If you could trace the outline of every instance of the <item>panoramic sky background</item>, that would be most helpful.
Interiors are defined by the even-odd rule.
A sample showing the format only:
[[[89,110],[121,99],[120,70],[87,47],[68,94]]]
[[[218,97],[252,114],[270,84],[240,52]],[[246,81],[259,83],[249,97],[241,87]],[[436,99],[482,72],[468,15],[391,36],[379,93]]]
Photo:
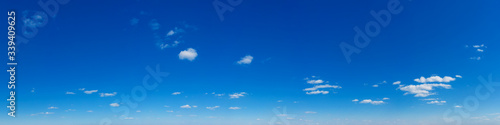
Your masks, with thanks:
[[[36,0],[4,1],[1,7],[2,12],[16,10],[17,52],[17,87],[16,119],[7,115],[8,109],[4,107],[0,120],[9,125],[94,125],[98,124],[129,125],[162,125],[166,124],[183,125],[240,125],[244,124],[255,125],[345,124],[354,125],[423,125],[462,124],[492,125],[500,123],[500,87],[485,88],[485,83],[500,82],[500,8],[500,1],[491,0],[475,1],[388,0],[384,1],[355,0],[329,1],[249,1],[213,0],[209,1],[159,0],[150,1],[144,0],[108,1],[48,0],[57,5],[50,7],[52,13],[44,10]],[[388,5],[399,8],[399,13],[390,13],[390,20],[383,26],[372,13],[388,12]],[[356,39],[362,42],[355,31],[357,26],[370,41],[361,45],[354,43]],[[373,36],[366,36],[367,23],[370,31],[380,31]],[[0,88],[3,97],[8,98],[8,88]],[[355,52],[346,58],[345,47]],[[479,97],[476,93],[490,95],[486,97]],[[9,73],[3,72],[5,82]],[[2,48],[7,48],[7,44],[2,44]],[[7,55],[2,58],[7,62]],[[4,23],[1,28],[7,29]]]

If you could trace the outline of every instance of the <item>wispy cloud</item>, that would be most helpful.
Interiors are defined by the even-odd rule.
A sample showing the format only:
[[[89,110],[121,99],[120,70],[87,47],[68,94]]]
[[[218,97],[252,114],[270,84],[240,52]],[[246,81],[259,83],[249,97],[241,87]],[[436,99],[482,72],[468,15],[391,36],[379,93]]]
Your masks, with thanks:
[[[253,58],[253,56],[249,55],[246,56],[241,58],[242,59],[236,62],[239,64],[250,64],[252,62]]]
[[[230,107],[227,109],[235,110],[242,109],[239,107]]]
[[[112,97],[116,95],[117,93],[118,92],[114,92],[112,93],[100,93],[100,97]]]
[[[235,99],[238,98],[243,97],[248,94],[245,92],[241,92],[239,93],[234,93],[229,95],[231,99]]]
[[[215,106],[211,107],[205,107],[207,108],[205,109],[214,110],[220,107],[218,106]]]
[[[364,103],[367,104],[365,103],[370,104],[376,105],[385,104],[385,102],[383,101],[374,101],[370,99],[365,99],[363,100],[359,103]]]
[[[191,106],[186,104],[187,105],[183,105],[179,107],[181,108],[193,108]]]
[[[173,92],[172,95],[177,95],[181,94],[181,92]]]
[[[113,107],[118,107],[121,106],[117,103],[111,103],[110,106]]]
[[[69,92],[69,91],[64,94],[67,94],[72,95],[76,93],[73,92]]]
[[[87,90],[89,91],[84,91],[85,94],[90,94],[98,92],[98,90]]]

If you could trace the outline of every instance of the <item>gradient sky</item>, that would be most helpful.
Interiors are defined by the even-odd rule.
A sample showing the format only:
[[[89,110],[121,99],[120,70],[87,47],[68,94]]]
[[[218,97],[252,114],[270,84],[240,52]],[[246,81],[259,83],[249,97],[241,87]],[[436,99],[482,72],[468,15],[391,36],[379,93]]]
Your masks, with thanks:
[[[500,18],[500,1],[491,0],[475,1],[462,1],[400,0],[401,13],[391,15],[391,20],[386,27],[381,27],[379,34],[373,37],[368,45],[350,56],[351,62],[347,61],[340,47],[341,41],[355,47],[353,39],[357,33],[352,29],[357,26],[364,30],[366,23],[377,20],[369,13],[387,9],[388,1],[349,0],[339,1],[287,1],[283,0],[265,1],[246,0],[232,5],[224,0],[217,0],[233,10],[224,13],[222,21],[213,5],[214,1],[157,0],[153,1],[139,0],[113,2],[107,1],[84,1],[72,0],[67,3],[58,5],[59,11],[53,16],[42,17],[38,12],[45,12],[35,0],[12,0],[0,5],[3,12],[14,9],[17,15],[18,50],[17,57],[19,63],[17,74],[17,118],[8,117],[6,108],[0,118],[1,124],[12,125],[95,125],[103,121],[111,121],[113,125],[244,125],[303,125],[315,124],[326,125],[338,124],[359,125],[432,125],[455,124],[458,119],[464,124],[494,125],[500,123],[500,91],[493,91],[488,98],[479,100],[477,108],[471,111],[464,102],[468,96],[476,97],[476,87],[482,85],[480,78],[488,79],[489,74],[496,83],[500,77]],[[156,69],[169,74],[152,89],[143,89],[143,78],[150,78],[149,83],[156,82],[145,67]],[[9,94],[6,87],[0,89],[6,100]],[[128,96],[135,106],[123,101],[123,96]],[[18,43],[22,36],[29,42]],[[455,111],[465,111],[466,117]],[[8,74],[4,71],[3,75],[6,82]],[[39,20],[47,20],[46,24],[41,24]],[[26,27],[38,30],[22,30]],[[142,94],[135,90],[146,90]],[[3,24],[1,28],[6,29],[7,24]],[[480,93],[490,92],[482,89]]]

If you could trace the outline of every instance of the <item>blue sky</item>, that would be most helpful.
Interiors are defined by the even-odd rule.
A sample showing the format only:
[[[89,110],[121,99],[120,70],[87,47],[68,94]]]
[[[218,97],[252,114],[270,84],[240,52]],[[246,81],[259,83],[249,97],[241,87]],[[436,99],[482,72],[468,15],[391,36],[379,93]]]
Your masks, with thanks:
[[[44,124],[59,125],[89,125],[102,124],[125,125],[162,125],[166,124],[185,125],[230,125],[239,124],[262,125],[267,124],[304,125],[315,124],[384,125],[388,124],[407,125],[423,125],[460,124],[494,125],[500,123],[500,92],[494,90],[500,88],[496,85],[490,90],[485,89],[485,83],[493,84],[499,80],[500,17],[499,1],[427,1],[423,0],[377,1],[356,0],[352,1],[244,1],[232,3],[225,1],[146,1],[140,0],[113,2],[105,1],[56,1],[58,11],[52,15],[35,1],[19,1],[9,1],[1,6],[2,11],[15,10],[17,15],[18,50],[17,57],[19,63],[17,74],[17,115],[14,119],[6,115],[0,116],[1,121],[10,125]],[[370,37],[370,42],[364,48],[355,44],[356,33],[353,29],[357,26],[365,32],[365,26],[374,21],[379,27],[380,32]],[[395,2],[399,2],[399,14],[392,13],[390,22],[384,27],[369,13],[387,10]],[[342,50],[342,42],[359,49],[359,53],[353,53],[348,61]],[[214,6],[214,2],[233,9],[223,13],[221,19]],[[149,70],[157,73],[157,69],[166,75],[154,75]],[[7,96],[9,90],[3,87],[0,91]],[[477,92],[491,95],[487,97],[477,96]],[[143,85],[158,83],[154,88]],[[481,82],[482,77],[488,82]],[[23,38],[27,40],[19,42]]]

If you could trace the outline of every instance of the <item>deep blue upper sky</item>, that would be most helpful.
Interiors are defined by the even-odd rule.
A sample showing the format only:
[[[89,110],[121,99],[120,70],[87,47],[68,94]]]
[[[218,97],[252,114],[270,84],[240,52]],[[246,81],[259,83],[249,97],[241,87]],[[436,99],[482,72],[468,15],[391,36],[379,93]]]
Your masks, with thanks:
[[[369,12],[387,10],[388,1],[347,0],[343,1],[256,1],[244,0],[239,4],[231,6],[226,0],[219,0],[234,10],[224,12],[222,21],[211,1],[158,0],[154,1],[139,0],[127,1],[82,1],[72,0],[65,4],[59,4],[57,15],[39,18],[48,20],[45,26],[36,21],[37,12],[46,13],[35,0],[5,1],[0,7],[3,12],[16,10],[18,41],[23,37],[30,41],[17,44],[17,57],[19,64],[17,73],[17,118],[1,115],[0,120],[12,125],[40,124],[63,125],[94,125],[105,119],[111,120],[115,125],[170,124],[188,125],[205,124],[279,124],[360,124],[427,124],[438,125],[447,123],[444,116],[462,120],[464,124],[477,124],[492,125],[500,122],[499,91],[493,92],[489,98],[480,101],[477,110],[469,111],[463,102],[469,96],[474,96],[476,87],[481,85],[480,77],[487,78],[491,73],[494,81],[499,79],[500,60],[499,56],[500,36],[500,2],[492,0],[478,1],[450,1],[400,0],[401,13],[391,15],[391,20],[386,27],[380,27],[380,34],[370,37],[371,41],[365,48],[358,48],[353,41],[356,35],[353,27],[360,27],[364,32],[366,24],[376,20]],[[155,89],[147,90],[142,101],[131,99],[138,107],[122,102],[115,102],[125,95],[133,95],[134,87],[142,87],[144,77],[150,75],[144,67],[155,67],[169,74]],[[361,50],[350,56],[351,62],[347,61],[340,46],[342,41]],[[444,115],[447,110],[464,110],[471,116],[463,117],[456,113]],[[9,90],[2,88],[0,92],[7,95]],[[130,111],[126,116],[121,110],[126,108]],[[23,27],[39,29],[36,33]],[[420,77],[429,78],[419,82]],[[101,93],[110,95],[101,97]],[[7,23],[1,26],[6,29]]]

